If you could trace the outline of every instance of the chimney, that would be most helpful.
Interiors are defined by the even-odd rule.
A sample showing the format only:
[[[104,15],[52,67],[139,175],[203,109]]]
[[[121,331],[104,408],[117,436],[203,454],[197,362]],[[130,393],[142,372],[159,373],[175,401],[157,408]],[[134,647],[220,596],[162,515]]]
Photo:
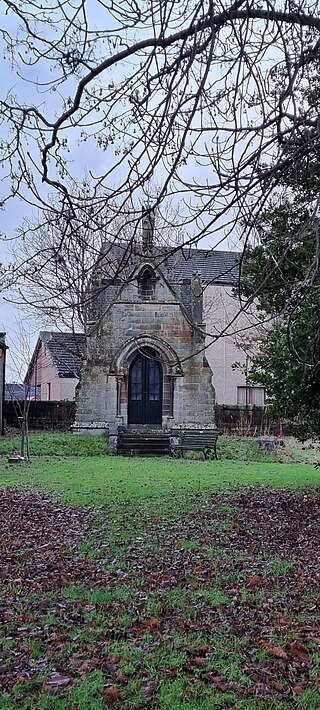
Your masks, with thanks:
[[[153,247],[154,219],[154,212],[152,208],[148,207],[144,211],[142,219],[142,254],[145,256],[151,256]]]

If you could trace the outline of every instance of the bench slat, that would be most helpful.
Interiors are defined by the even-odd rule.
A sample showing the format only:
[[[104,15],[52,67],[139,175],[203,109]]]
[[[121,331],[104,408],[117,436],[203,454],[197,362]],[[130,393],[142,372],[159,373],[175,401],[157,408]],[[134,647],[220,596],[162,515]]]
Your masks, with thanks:
[[[170,451],[171,455],[175,455],[176,452],[181,452],[182,454],[184,450],[188,450],[203,451],[205,459],[212,449],[217,460],[216,442],[220,433],[218,430],[186,430],[181,432],[179,430],[171,433],[179,437],[180,441],[176,444],[170,444]]]

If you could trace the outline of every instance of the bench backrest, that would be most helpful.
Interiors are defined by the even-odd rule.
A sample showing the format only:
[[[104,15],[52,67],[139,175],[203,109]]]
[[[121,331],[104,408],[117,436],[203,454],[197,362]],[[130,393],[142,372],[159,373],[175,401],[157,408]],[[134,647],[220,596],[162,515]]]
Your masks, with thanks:
[[[186,430],[181,433],[180,437],[183,444],[189,444],[196,443],[199,445],[203,443],[204,447],[205,446],[215,445],[220,432],[217,430]]]

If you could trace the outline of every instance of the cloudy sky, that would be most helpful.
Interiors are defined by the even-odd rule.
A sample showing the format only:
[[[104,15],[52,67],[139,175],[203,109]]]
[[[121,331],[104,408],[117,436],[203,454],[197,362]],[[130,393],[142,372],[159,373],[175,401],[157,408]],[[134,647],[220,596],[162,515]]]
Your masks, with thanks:
[[[3,56],[0,65],[0,95],[5,99],[9,91],[17,97],[17,103],[37,106],[50,118],[60,114],[64,97],[73,96],[76,88],[76,81],[72,77],[63,87],[64,96],[61,93],[60,88],[51,83],[50,87],[42,86],[53,79],[54,74],[50,73],[53,67],[40,61],[35,67],[23,67],[22,78],[20,69],[12,65],[2,40],[0,47]],[[10,300],[11,295],[3,291],[0,294],[0,329],[7,333],[7,342],[10,349],[8,357],[8,379],[15,381],[20,380],[23,376],[38,334],[40,324],[25,316]],[[68,134],[69,146],[68,160],[71,160],[73,176],[81,181],[93,167],[96,175],[103,173],[108,165],[117,159],[111,146],[105,151],[94,149],[92,142],[80,142],[78,132],[71,130]],[[15,197],[7,203],[5,209],[0,213],[1,219],[0,231],[3,237],[0,241],[0,262],[7,264],[13,261],[11,248],[17,235],[17,231],[24,219],[33,216],[36,221],[37,208]],[[221,243],[223,231],[202,242],[201,246],[214,248],[217,243],[219,249],[239,248],[238,234],[231,235],[225,243]],[[90,0],[88,8],[96,27],[104,26],[108,13],[98,1]],[[2,25],[14,37],[17,30],[17,22],[13,14],[9,13],[2,17]],[[0,200],[7,193],[8,187],[7,181],[3,178],[7,169],[0,165],[2,172],[2,181],[0,181]],[[192,179],[197,180],[197,170],[203,174],[203,165],[193,169]],[[0,140],[6,138],[6,126],[2,123],[0,130]],[[38,183],[43,195],[47,197],[48,193],[42,185],[39,178]],[[128,166],[123,165],[124,174]],[[47,31],[54,32],[54,26]],[[31,142],[30,153],[34,149]],[[112,179],[116,180],[117,172]],[[119,179],[124,179],[121,174]],[[209,170],[208,175],[212,178]]]

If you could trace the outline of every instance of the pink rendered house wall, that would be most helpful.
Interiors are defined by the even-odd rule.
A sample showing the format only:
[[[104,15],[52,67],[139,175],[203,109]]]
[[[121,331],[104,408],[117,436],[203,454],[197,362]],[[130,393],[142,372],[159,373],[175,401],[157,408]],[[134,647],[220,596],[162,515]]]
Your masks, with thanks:
[[[39,388],[39,399],[44,400],[51,400],[55,401],[68,400],[73,400],[75,397],[75,389],[78,382],[78,378],[60,378],[54,365],[46,345],[42,341],[35,358],[32,373],[29,382],[30,387]]]

